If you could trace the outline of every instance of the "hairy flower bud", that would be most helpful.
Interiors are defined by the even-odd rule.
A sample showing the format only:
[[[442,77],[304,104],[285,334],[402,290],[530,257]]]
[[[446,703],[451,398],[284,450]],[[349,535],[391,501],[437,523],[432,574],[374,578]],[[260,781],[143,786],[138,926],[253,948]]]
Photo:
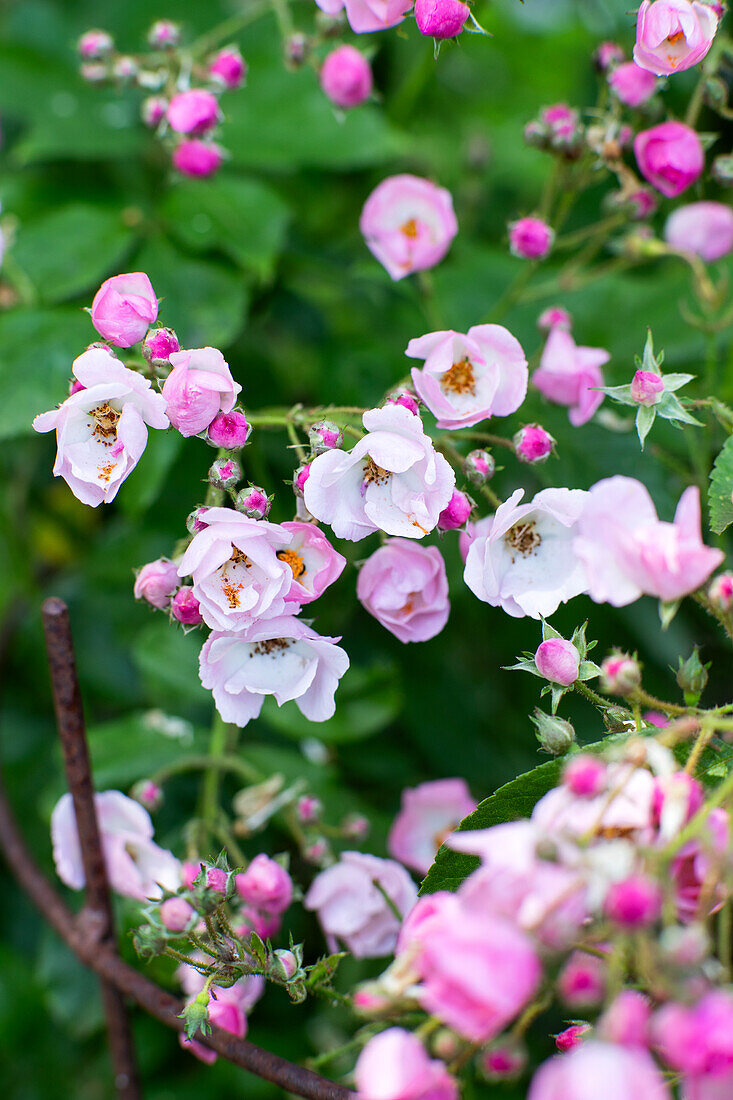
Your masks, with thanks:
[[[398,404],[406,408],[415,415],[419,415],[419,406],[417,398],[414,392],[405,387],[401,387],[394,390],[388,394],[385,400],[390,403],[394,404]]]
[[[629,695],[641,685],[641,670],[637,660],[625,653],[615,652],[604,660],[601,666],[601,690],[606,693],[623,696]]]
[[[695,705],[708,682],[708,668],[701,663],[697,646],[686,660],[679,658],[679,665],[676,675],[677,683],[683,692],[688,705]]]
[[[209,74],[212,79],[230,91],[241,86],[247,75],[247,65],[238,48],[234,44],[223,48],[210,59],[209,66]]]
[[[554,1036],[557,1048],[560,1053],[567,1053],[580,1045],[584,1037],[592,1030],[590,1024],[585,1022],[573,1024]]]
[[[368,818],[363,815],[355,814],[350,814],[345,817],[341,823],[341,833],[345,838],[355,840],[364,840],[368,836],[371,827]]]
[[[562,755],[568,752],[575,740],[575,731],[571,723],[556,716],[547,714],[539,708],[535,708],[534,715],[530,718],[536,728],[536,735],[542,750],[556,756]]]
[[[143,925],[134,931],[132,937],[134,949],[141,958],[150,959],[160,955],[166,950],[167,944],[165,936],[160,930],[150,925]]]
[[[169,359],[170,355],[180,350],[179,342],[176,334],[171,328],[150,328],[143,340],[141,347],[144,358],[154,367],[170,366]]]
[[[314,454],[320,454],[328,450],[341,448],[343,441],[343,431],[331,420],[323,419],[312,424],[308,432],[310,446]]]
[[[78,40],[77,49],[80,56],[87,61],[98,60],[110,54],[114,46],[113,38],[105,31],[98,29],[91,29],[83,34]]]
[[[206,513],[209,509],[203,506],[200,506],[192,511],[188,516],[186,522],[186,527],[190,534],[196,534],[205,529],[207,525],[204,518]]]
[[[562,638],[550,638],[540,644],[535,654],[535,662],[538,672],[550,682],[559,684],[568,687],[576,681],[580,665],[580,653],[572,643]]]
[[[466,456],[463,463],[463,472],[467,479],[472,483],[479,486],[490,480],[495,473],[496,465],[494,458],[489,451],[482,449],[475,449]]]
[[[233,457],[222,459],[216,459],[209,470],[207,481],[213,486],[224,489],[233,489],[242,478],[242,471],[240,465]]]
[[[261,520],[266,518],[270,511],[271,505],[271,500],[262,488],[251,484],[238,493],[235,500],[235,509],[252,519]]]
[[[300,968],[299,961],[293,951],[285,949],[276,949],[273,953],[270,961],[269,972],[270,976],[278,980],[286,983],[292,980],[298,972]]]
[[[303,795],[298,800],[296,804],[296,813],[299,821],[303,824],[312,824],[319,820],[322,814],[323,806],[320,800],[311,795]]]
[[[227,413],[219,413],[207,428],[207,442],[214,447],[235,450],[241,449],[247,442],[252,429],[243,412],[237,408]]]
[[[525,425],[516,432],[512,440],[516,456],[521,462],[537,464],[545,462],[551,455],[556,444],[556,440],[540,425],[536,424]]]

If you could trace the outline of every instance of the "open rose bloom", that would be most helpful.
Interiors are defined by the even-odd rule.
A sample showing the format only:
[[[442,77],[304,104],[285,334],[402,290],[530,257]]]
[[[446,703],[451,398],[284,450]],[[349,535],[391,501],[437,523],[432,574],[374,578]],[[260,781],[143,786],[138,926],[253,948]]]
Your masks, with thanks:
[[[699,63],[709,51],[718,28],[718,15],[713,5],[691,0],[642,0],[637,16],[636,43],[634,50],[634,60],[638,66],[658,76],[670,75],[687,69]]]
[[[550,332],[541,357],[539,366],[532,375],[532,384],[551,402],[569,407],[568,417],[573,426],[581,426],[591,419],[603,400],[604,377],[601,368],[610,358],[610,353],[603,349],[576,345],[570,333],[559,327],[554,327]]]
[[[425,547],[406,539],[390,539],[369,558],[360,569],[357,585],[357,595],[364,608],[402,642],[422,642],[434,637],[445,627],[449,613],[448,584],[444,561],[437,547]]]
[[[229,367],[220,351],[214,348],[176,351],[168,357],[173,369],[166,379],[162,391],[171,423],[185,437],[196,435],[208,428],[218,414],[231,412],[242,387],[233,380]]]
[[[464,780],[457,778],[426,782],[415,788],[403,790],[401,809],[391,827],[388,840],[388,850],[393,857],[419,873],[425,874],[434,860],[437,850],[460,821],[475,809],[476,805]]]
[[[403,21],[412,4],[407,0],[316,0],[318,7],[328,15],[335,16],[344,10],[351,29],[358,34],[384,30],[396,26]]]
[[[371,193],[363,208],[360,220],[360,228],[369,249],[394,280],[399,280],[413,272],[431,268],[443,259],[458,229],[450,193],[425,179],[411,175],[404,174],[387,178]]]

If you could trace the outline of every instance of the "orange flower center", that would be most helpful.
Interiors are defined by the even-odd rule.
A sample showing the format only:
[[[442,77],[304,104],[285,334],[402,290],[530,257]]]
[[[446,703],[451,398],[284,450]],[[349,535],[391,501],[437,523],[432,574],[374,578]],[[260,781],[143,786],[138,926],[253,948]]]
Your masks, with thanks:
[[[441,379],[441,387],[444,392],[458,394],[474,393],[475,377],[473,366],[468,357],[464,358],[454,363],[443,375]]]
[[[294,578],[298,579],[306,573],[306,567],[303,558],[296,551],[287,549],[278,551],[276,555],[278,559],[288,564],[290,567]]]

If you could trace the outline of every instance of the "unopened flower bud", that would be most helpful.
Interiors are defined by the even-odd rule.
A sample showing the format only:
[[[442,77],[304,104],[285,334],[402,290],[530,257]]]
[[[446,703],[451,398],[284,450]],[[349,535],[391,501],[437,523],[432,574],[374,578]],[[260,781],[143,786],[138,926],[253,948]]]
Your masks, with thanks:
[[[304,487],[310,472],[310,463],[299,466],[295,471],[293,477],[293,488],[295,495],[302,498]]]
[[[331,51],[325,59],[321,68],[320,77],[321,89],[334,105],[343,109],[349,109],[361,105],[371,96],[373,88],[373,77],[370,63],[360,51],[349,44],[342,44]]]
[[[538,120],[533,120],[525,125],[523,133],[524,140],[527,145],[537,148],[546,148],[549,140],[549,129]]]
[[[341,829],[342,835],[346,838],[356,840],[362,840],[366,838],[370,831],[370,822],[365,816],[357,814],[346,815],[341,824]]]
[[[173,47],[179,44],[180,40],[180,25],[170,20],[162,19],[153,23],[148,32],[147,39],[149,45],[154,49],[165,49]]]
[[[540,260],[545,258],[550,252],[554,239],[554,232],[550,226],[541,219],[534,217],[525,217],[509,224],[509,240],[511,253],[518,258],[533,260]]]
[[[572,324],[572,318],[570,313],[564,307],[556,306],[552,306],[544,310],[537,319],[537,328],[542,332],[548,333],[555,328],[559,328],[565,331],[570,331]]]
[[[352,1002],[355,1012],[368,1017],[376,1016],[388,1010],[391,1006],[391,1000],[376,982],[362,984],[354,993]]]
[[[159,910],[161,921],[168,931],[175,933],[181,933],[187,929],[196,914],[192,906],[183,897],[170,897],[162,903]]]
[[[635,989],[625,989],[618,993],[597,1024],[599,1037],[605,1041],[633,1047],[644,1047],[648,1045],[648,1029],[651,1012],[651,1004],[648,997]]]
[[[89,61],[98,60],[108,55],[112,51],[114,44],[112,37],[105,30],[93,29],[84,33],[79,39],[77,45],[77,50],[82,59]]]
[[[415,0],[414,15],[420,33],[428,37],[443,40],[455,38],[462,30],[470,14],[470,9],[468,5],[460,0]]]
[[[130,796],[150,812],[154,812],[158,810],[163,802],[163,792],[160,786],[156,783],[149,779],[142,779],[133,785],[130,791]]]
[[[171,328],[150,328],[143,340],[141,349],[144,357],[153,367],[169,366],[169,359],[170,355],[180,350],[179,342],[176,334]]]
[[[224,459],[216,459],[209,470],[207,479],[210,484],[218,488],[227,489],[231,489],[235,487],[242,478],[242,471],[238,462],[233,458],[229,457]]]
[[[312,424],[308,432],[310,446],[316,456],[328,450],[341,448],[343,441],[343,431],[332,421],[325,419]]]
[[[284,46],[285,60],[288,65],[293,68],[298,67],[304,63],[308,50],[308,41],[307,36],[300,32],[296,32],[287,39]]]
[[[609,41],[605,41],[600,44],[593,53],[593,61],[595,66],[598,71],[604,73],[613,65],[622,62],[625,56],[622,48],[619,44]]]
[[[562,755],[568,752],[575,740],[575,731],[571,723],[554,715],[548,715],[539,708],[535,708],[534,715],[530,718],[536,728],[536,735],[542,750],[556,756]]]
[[[454,490],[448,505],[439,515],[437,525],[440,532],[464,528],[469,519],[474,506],[471,497],[459,490]]]
[[[151,925],[144,925],[135,930],[132,937],[134,949],[141,958],[150,959],[160,955],[167,949],[166,937],[156,928]]]
[[[208,70],[211,78],[228,90],[232,90],[241,86],[245,79],[247,72],[247,66],[238,47],[231,45],[223,48],[210,60]]]
[[[69,396],[73,396],[73,394],[83,391],[86,387],[84,387],[77,379],[73,378],[69,380]]]
[[[115,78],[122,81],[132,80],[138,74],[138,64],[134,57],[122,55],[115,59],[112,66],[112,73]]]
[[[607,964],[605,960],[581,951],[574,951],[557,978],[557,988],[562,1001],[571,1008],[591,1008],[599,1004],[605,995]]]
[[[517,458],[524,463],[538,464],[546,461],[552,453],[557,441],[540,425],[536,423],[524,426],[515,433],[512,441]]]
[[[660,888],[652,879],[640,874],[635,874],[620,882],[612,883],[608,890],[604,903],[604,911],[607,917],[619,926],[629,930],[647,927],[655,921],[661,912],[662,897]]]
[[[169,606],[171,599],[179,584],[177,565],[165,557],[155,561],[144,564],[137,574],[134,587],[134,599],[143,599],[153,607],[163,610]]]
[[[602,662],[600,686],[603,692],[616,695],[627,696],[634,692],[641,684],[641,670],[637,661],[626,653],[613,653]]]
[[[387,402],[400,405],[406,408],[415,415],[419,415],[419,406],[417,398],[413,392],[406,388],[398,388],[387,394],[386,399]]]
[[[733,573],[729,572],[724,572],[715,577],[711,582],[708,588],[708,597],[712,607],[716,610],[726,613],[733,608]]]
[[[483,1077],[490,1082],[507,1081],[517,1078],[523,1073],[528,1061],[528,1055],[524,1046],[518,1041],[507,1037],[495,1041],[491,1046],[480,1054],[478,1061],[478,1065]]]
[[[266,518],[270,511],[271,505],[271,500],[262,488],[251,484],[238,493],[235,499],[235,509],[252,519],[261,520]]]
[[[196,534],[205,529],[207,525],[204,518],[209,509],[203,506],[193,510],[188,516],[186,522],[186,527],[190,534]]]
[[[176,620],[184,625],[193,626],[198,626],[202,621],[198,599],[194,596],[192,587],[184,586],[178,590],[173,598],[170,608],[171,614]]]
[[[199,912],[206,913],[218,908],[227,897],[230,892],[229,873],[222,868],[212,866],[205,864],[188,862],[183,864],[181,877],[184,885],[191,893],[195,906]]]
[[[285,949],[276,949],[273,953],[270,964],[269,971],[270,975],[276,979],[285,982],[290,981],[297,973],[300,968],[298,961],[295,955],[292,951]]]
[[[442,1028],[433,1036],[431,1045],[432,1051],[437,1057],[446,1062],[452,1061],[458,1053],[462,1045],[460,1037],[453,1031],[447,1028]]]
[[[166,114],[168,106],[168,101],[166,97],[161,95],[152,95],[143,100],[141,107],[141,118],[144,124],[154,130],[161,122]]]
[[[296,813],[299,821],[303,824],[312,824],[319,820],[322,814],[323,806],[319,799],[310,795],[304,795],[299,798],[296,804]]]
[[[85,62],[80,67],[79,71],[82,79],[90,83],[101,83],[107,79],[109,75],[109,71],[106,64],[102,62]]]
[[[679,665],[676,675],[677,683],[684,693],[686,702],[690,705],[695,705],[708,682],[708,672],[706,667],[701,663],[697,647],[695,647],[690,657],[685,660],[679,657]]]
[[[566,687],[572,684],[577,680],[580,664],[580,654],[576,647],[568,640],[561,638],[550,638],[540,644],[535,654],[535,662],[538,672],[549,681]]]
[[[173,151],[172,162],[175,169],[181,174],[190,178],[205,178],[215,174],[223,163],[224,153],[221,147],[214,143],[196,138],[180,142]]]
[[[307,845],[303,850],[303,857],[307,862],[318,866],[323,864],[330,854],[330,848],[327,840],[323,837],[317,837]]]
[[[575,796],[593,798],[604,789],[606,782],[607,770],[605,762],[600,758],[588,753],[582,753],[568,760],[563,772],[562,779],[563,783]]]
[[[713,161],[711,169],[711,173],[714,180],[720,185],[724,187],[729,187],[733,186],[733,154],[723,154],[716,157]]]
[[[660,400],[665,388],[663,378],[653,371],[637,370],[633,377],[630,388],[631,399],[643,406],[651,406],[657,404]]]
[[[723,108],[727,107],[728,101],[728,89],[726,83],[718,77],[712,76],[705,81],[703,93],[704,102],[714,109]]]
[[[496,463],[491,453],[483,449],[475,449],[466,456],[463,463],[463,472],[466,478],[472,483],[479,486],[490,480],[495,473]]]
[[[590,1023],[577,1023],[568,1027],[564,1030],[554,1036],[556,1043],[557,1050],[561,1053],[567,1053],[580,1045],[583,1039],[592,1029]]]
[[[242,448],[246,443],[251,432],[251,427],[242,411],[235,409],[227,413],[220,413],[216,416],[207,429],[207,442],[214,447],[230,450],[237,450]]]

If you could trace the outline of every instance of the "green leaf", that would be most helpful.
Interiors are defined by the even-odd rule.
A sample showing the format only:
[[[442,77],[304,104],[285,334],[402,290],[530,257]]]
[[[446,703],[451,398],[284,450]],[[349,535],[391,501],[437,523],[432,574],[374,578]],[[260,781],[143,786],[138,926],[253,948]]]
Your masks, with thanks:
[[[656,406],[646,406],[640,405],[637,412],[636,421],[636,427],[642,450],[644,449],[645,440],[654,422],[656,414]]]
[[[158,499],[168,475],[182,448],[183,438],[177,431],[149,429],[148,441],[144,454],[135,469],[126,482],[124,493],[120,495],[119,501],[121,509],[129,516],[141,516]]]
[[[708,505],[710,513],[710,525],[713,532],[720,534],[733,522],[733,436],[729,436],[715,461],[713,469],[710,475],[710,485],[708,491]]]
[[[185,720],[154,710],[130,713],[123,718],[110,721],[92,727],[88,734],[95,783],[98,789],[129,788],[134,782],[190,755],[207,752],[208,736],[205,731],[195,729]]]
[[[192,703],[205,703],[210,700],[210,695],[201,685],[198,674],[198,655],[205,638],[201,631],[193,631],[186,634],[173,623],[169,623],[160,613],[151,612],[151,623],[139,634],[132,651],[132,660],[143,677],[150,699],[161,705],[180,708]]]

